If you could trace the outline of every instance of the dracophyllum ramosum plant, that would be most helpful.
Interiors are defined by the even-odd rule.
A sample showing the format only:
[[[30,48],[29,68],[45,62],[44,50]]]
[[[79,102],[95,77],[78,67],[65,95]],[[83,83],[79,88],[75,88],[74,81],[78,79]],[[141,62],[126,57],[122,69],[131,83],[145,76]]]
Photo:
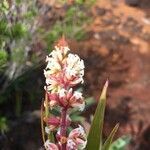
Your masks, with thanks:
[[[84,63],[82,59],[78,55],[70,53],[70,50],[64,38],[62,38],[55,47],[55,48],[49,55],[46,59],[47,65],[44,71],[44,73],[46,80],[45,92],[44,109],[44,113],[41,114],[42,118],[42,132],[45,150],[84,150],[82,149],[91,150],[108,150],[111,144],[112,139],[118,127],[118,125],[114,128],[107,140],[104,143],[102,140],[102,129],[103,125],[104,115],[106,100],[106,92],[108,85],[108,81],[106,82],[101,95],[100,100],[95,113],[93,121],[91,125],[91,128],[88,135],[88,140],[84,128],[79,124],[78,127],[70,131],[68,130],[70,126],[71,122],[69,115],[69,110],[75,108],[79,110],[79,111],[83,111],[85,106],[85,101],[83,97],[81,92],[75,90],[75,88],[78,84],[83,83],[84,67]],[[60,112],[60,116],[55,116],[50,114],[49,111],[54,109],[59,107]],[[42,111],[43,113],[43,108]]]
[[[67,44],[64,39],[61,39],[55,47],[55,50],[52,51],[46,59],[47,65],[45,71],[44,69],[44,73],[46,80],[46,86],[45,88],[48,102],[44,101],[45,111],[47,108],[45,107],[52,109],[55,107],[60,107],[61,115],[60,117],[45,117],[44,120],[45,121],[47,125],[46,124],[45,130],[46,134],[51,134],[49,133],[55,130],[57,131],[56,135],[56,139],[57,143],[56,144],[51,142],[50,139],[47,139],[44,145],[46,149],[47,150],[69,150],[84,149],[86,145],[87,141],[85,132],[83,127],[80,125],[69,133],[68,134],[67,130],[70,125],[71,121],[69,117],[69,109],[76,108],[80,111],[83,111],[85,106],[85,102],[81,92],[74,90],[74,87],[78,84],[83,82],[84,68],[84,64],[83,60],[80,59],[78,55],[72,54],[71,55],[70,50],[67,45]]]

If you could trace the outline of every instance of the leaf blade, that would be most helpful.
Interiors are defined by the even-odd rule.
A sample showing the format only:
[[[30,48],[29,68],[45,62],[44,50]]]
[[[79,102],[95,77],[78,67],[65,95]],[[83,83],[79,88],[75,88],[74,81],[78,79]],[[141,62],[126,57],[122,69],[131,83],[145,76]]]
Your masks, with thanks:
[[[104,144],[102,148],[102,150],[109,150],[110,147],[114,136],[117,131],[119,127],[119,124],[116,124],[115,126],[108,137]]]
[[[94,149],[95,150],[99,150],[99,147],[101,150],[102,144],[102,131],[103,129],[104,115],[106,103],[106,94],[108,85],[108,81],[107,80],[103,88],[102,93],[100,97],[98,105],[95,112],[91,127],[89,132],[88,139],[87,143],[86,150],[90,150]]]

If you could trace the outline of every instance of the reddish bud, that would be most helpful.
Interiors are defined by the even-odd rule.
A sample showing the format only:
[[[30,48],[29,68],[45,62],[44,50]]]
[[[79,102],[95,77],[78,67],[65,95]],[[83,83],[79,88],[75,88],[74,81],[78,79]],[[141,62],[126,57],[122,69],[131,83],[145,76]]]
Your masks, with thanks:
[[[68,47],[68,44],[65,39],[65,38],[64,34],[61,39],[59,39],[56,45],[56,46],[61,47]]]

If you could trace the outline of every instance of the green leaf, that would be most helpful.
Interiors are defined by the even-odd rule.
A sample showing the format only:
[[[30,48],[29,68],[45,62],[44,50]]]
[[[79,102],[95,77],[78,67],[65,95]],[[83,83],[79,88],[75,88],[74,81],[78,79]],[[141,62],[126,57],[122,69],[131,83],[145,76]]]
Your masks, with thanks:
[[[4,1],[0,2],[0,13],[5,13],[5,15],[7,15],[9,8],[9,2],[8,4],[7,0],[2,0]]]
[[[21,23],[15,23],[17,24],[13,25],[11,30],[12,38],[19,39],[25,37],[25,35],[27,35],[28,30],[26,25]]]
[[[0,115],[0,131],[3,135],[5,131],[6,132],[9,130],[8,125],[7,119],[5,117],[1,117]]]
[[[77,116],[76,114],[71,116],[70,117],[73,123],[74,122],[81,122],[81,123],[85,121],[85,118],[81,116]]]
[[[76,3],[82,5],[84,4],[84,0],[76,0]]]
[[[3,6],[7,9],[9,9],[9,2],[8,4],[7,0],[4,0],[3,2]]]
[[[6,20],[5,19],[1,19],[0,22],[0,35],[1,39],[3,37],[9,37],[10,33],[9,29],[10,30],[8,27],[8,24]]]
[[[47,118],[51,116],[48,105],[48,99],[47,90],[45,93],[45,106],[46,104],[45,111],[45,117]],[[52,142],[54,142],[54,136],[53,132],[50,132],[50,134],[48,134],[48,139]]]
[[[1,50],[0,48],[0,69],[7,61],[7,56],[8,58],[7,53],[5,50]]]
[[[105,142],[102,148],[102,150],[109,150],[110,147],[114,136],[117,131],[119,127],[119,124],[117,124],[113,129],[110,134],[106,141]]]
[[[111,144],[111,145],[109,150],[125,150],[126,146],[130,143],[131,139],[131,136],[130,135],[127,135],[123,136],[119,138]]]
[[[86,150],[97,150],[101,149],[102,145],[102,132],[103,128],[104,116],[106,101],[106,94],[108,85],[108,81],[107,80],[102,91],[102,94],[101,94],[99,102],[97,107],[96,110],[93,121],[92,120],[92,124],[89,132],[87,146],[86,145]]]

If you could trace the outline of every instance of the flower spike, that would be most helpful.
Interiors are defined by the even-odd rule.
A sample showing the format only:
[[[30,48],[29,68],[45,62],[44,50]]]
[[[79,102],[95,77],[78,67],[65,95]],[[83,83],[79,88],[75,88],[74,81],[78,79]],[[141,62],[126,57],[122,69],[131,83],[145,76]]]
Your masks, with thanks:
[[[79,126],[78,128],[74,129],[68,134],[67,129],[70,125],[71,121],[69,117],[69,113],[68,109],[76,108],[80,111],[83,111],[85,106],[85,102],[81,92],[74,90],[74,87],[80,83],[83,83],[84,69],[84,63],[83,61],[78,55],[69,53],[71,51],[70,50],[66,41],[64,37],[58,41],[58,42],[55,47],[55,48],[46,58],[47,65],[44,71],[44,73],[46,80],[46,84],[45,89],[47,93],[48,100],[47,105],[43,105],[45,106],[45,109],[48,104],[49,109],[53,109],[57,107],[59,107],[60,112],[61,116],[51,116],[47,118],[44,120],[46,124],[45,131],[49,138],[50,133],[56,130],[58,131],[56,135],[56,143],[52,143],[49,139],[45,142],[44,147],[45,145],[46,150],[76,150],[80,149],[81,150],[85,148],[87,142],[86,137],[85,131],[84,131],[83,127]]]

